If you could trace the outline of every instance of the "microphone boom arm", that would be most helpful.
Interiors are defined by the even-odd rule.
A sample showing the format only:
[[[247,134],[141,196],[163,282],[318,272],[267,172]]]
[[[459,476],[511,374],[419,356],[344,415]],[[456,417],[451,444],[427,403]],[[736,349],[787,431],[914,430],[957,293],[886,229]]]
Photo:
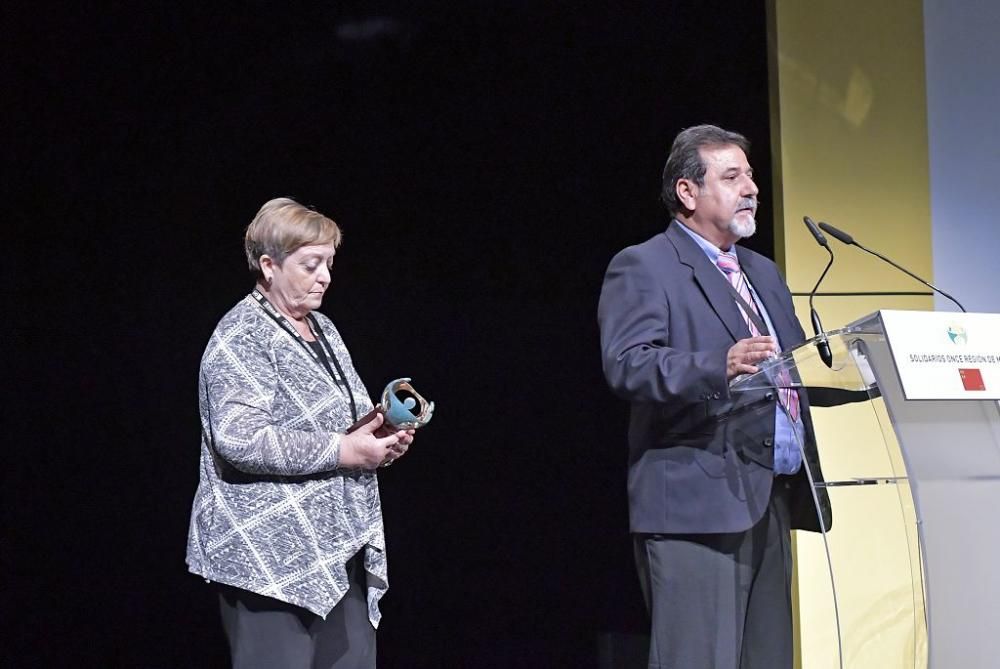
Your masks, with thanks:
[[[813,310],[813,301],[819,286],[825,277],[830,268],[831,268],[834,261],[834,257],[832,251],[829,247],[824,247],[829,255],[829,259],[827,264],[810,293],[809,298],[809,304],[810,310]],[[820,328],[821,332],[822,328]]]
[[[940,294],[946,297],[959,307],[962,312],[967,311],[961,303],[949,294],[888,258],[881,254],[868,248],[854,240],[854,238],[847,233],[825,222],[820,222],[818,225],[822,230],[828,233],[846,245],[853,245],[889,264],[899,270]]]
[[[931,283],[925,280],[881,254],[854,241],[854,245],[866,252],[888,263],[921,283],[926,285],[950,300],[960,308],[962,312],[968,312],[957,299]]]
[[[821,359],[828,368],[833,368],[833,357],[831,348],[825,336],[825,330],[822,325],[819,315],[813,305],[814,297],[820,284],[834,262],[834,255],[827,240],[810,217],[804,216],[803,221],[811,234],[820,246],[824,248],[829,255],[829,260],[826,266],[809,295],[810,319],[815,335],[823,337],[815,343],[816,348]]]

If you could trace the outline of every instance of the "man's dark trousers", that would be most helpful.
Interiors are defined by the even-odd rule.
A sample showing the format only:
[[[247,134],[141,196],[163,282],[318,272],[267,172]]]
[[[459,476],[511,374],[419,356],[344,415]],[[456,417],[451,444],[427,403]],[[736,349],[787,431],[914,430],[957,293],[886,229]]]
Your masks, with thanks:
[[[780,476],[775,479],[767,511],[758,523],[744,532],[717,534],[634,534],[634,543],[641,587],[652,619],[649,669],[790,669],[793,665],[793,647],[791,609],[791,573],[792,567],[788,497],[789,477]]]

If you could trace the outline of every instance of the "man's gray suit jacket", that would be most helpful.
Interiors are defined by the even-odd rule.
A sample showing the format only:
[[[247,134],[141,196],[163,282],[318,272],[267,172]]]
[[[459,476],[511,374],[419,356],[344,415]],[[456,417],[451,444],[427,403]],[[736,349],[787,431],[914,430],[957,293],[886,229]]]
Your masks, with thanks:
[[[726,376],[727,351],[739,340],[751,336],[724,276],[676,220],[662,233],[615,255],[605,275],[598,311],[604,372],[612,391],[631,403],[628,488],[632,533],[721,533],[746,531],[762,517],[768,505],[773,478],[776,393],[765,390],[731,396]],[[774,262],[750,250],[736,246],[741,266],[765,307],[783,350],[802,344],[806,337],[795,315],[790,293]],[[792,527],[818,531],[819,523],[804,469],[800,469],[791,482]],[[806,458],[817,481],[822,480],[807,399],[803,391],[801,396],[806,439]],[[831,517],[828,498],[823,490],[820,496],[825,526],[829,528]]]

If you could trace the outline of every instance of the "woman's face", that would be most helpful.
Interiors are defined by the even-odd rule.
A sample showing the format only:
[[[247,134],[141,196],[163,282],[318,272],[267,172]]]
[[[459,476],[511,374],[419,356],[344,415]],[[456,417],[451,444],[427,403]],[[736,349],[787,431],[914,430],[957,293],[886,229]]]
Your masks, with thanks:
[[[330,271],[336,247],[332,244],[302,246],[287,257],[280,265],[267,256],[263,255],[261,265],[266,277],[270,279],[268,294],[275,306],[283,312],[295,318],[301,318],[321,305],[324,294],[330,283]]]

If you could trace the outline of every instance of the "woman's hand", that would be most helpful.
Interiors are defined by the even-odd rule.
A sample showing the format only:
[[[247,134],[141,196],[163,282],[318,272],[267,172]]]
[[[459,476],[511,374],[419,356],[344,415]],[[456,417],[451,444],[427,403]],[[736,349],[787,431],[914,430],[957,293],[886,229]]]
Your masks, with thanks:
[[[399,440],[395,445],[390,447],[386,457],[379,466],[385,467],[390,465],[397,459],[403,456],[407,451],[414,438],[415,433],[415,429],[403,430],[393,432],[384,425],[375,432],[378,437],[392,435],[398,436]]]
[[[412,431],[403,431],[391,432],[381,429],[385,418],[379,413],[371,420],[352,432],[343,436],[340,443],[340,457],[338,466],[344,468],[355,468],[374,469],[383,464],[387,464],[402,455],[412,441]]]

